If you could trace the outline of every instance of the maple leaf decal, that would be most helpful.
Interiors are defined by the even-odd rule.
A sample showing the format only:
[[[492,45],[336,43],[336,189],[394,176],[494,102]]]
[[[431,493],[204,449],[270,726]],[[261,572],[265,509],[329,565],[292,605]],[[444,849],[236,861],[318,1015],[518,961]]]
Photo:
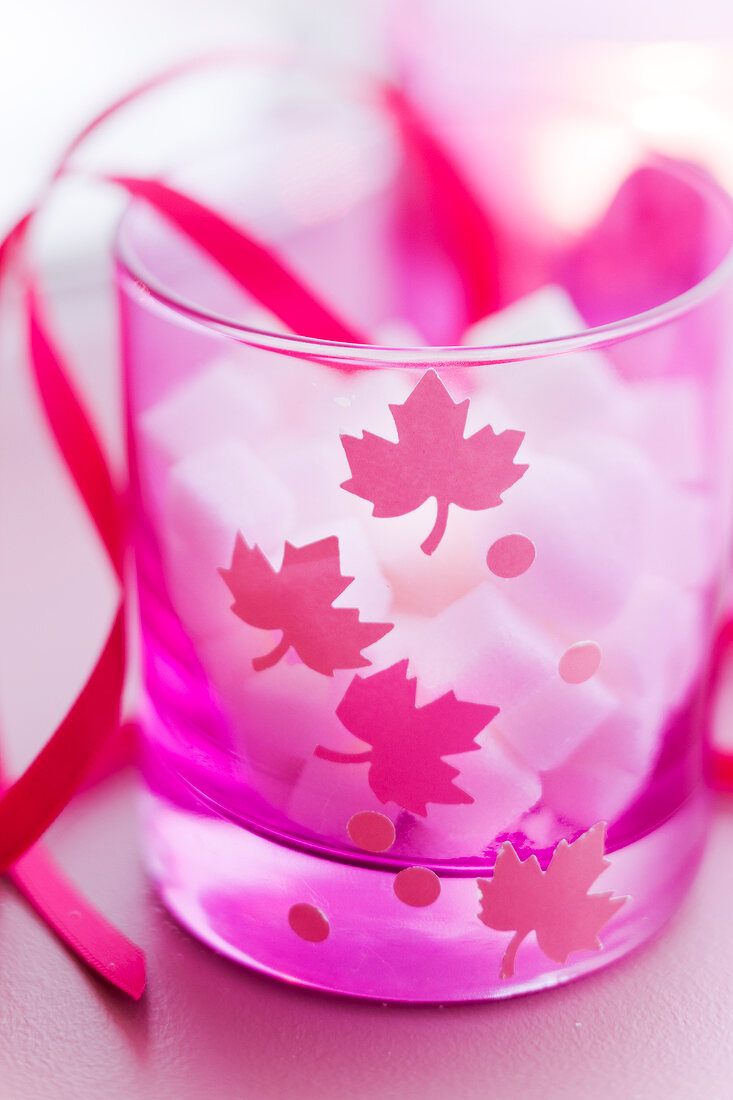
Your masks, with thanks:
[[[547,870],[542,871],[535,855],[521,862],[511,842],[504,843],[498,855],[492,880],[478,879],[481,902],[480,920],[490,928],[503,931],[516,930],[503,956],[500,974],[501,979],[512,978],[517,950],[524,938],[534,929],[540,949],[553,961],[565,964],[572,951],[601,949],[598,933],[628,899],[624,897],[613,897],[612,893],[588,894],[590,887],[610,863],[604,857],[605,823],[598,823],[571,843],[561,839],[555,850]]]
[[[435,371],[428,371],[402,405],[389,404],[400,440],[396,444],[366,431],[359,437],[342,435],[341,440],[353,476],[340,487],[372,503],[375,517],[397,517],[415,510],[431,497],[437,500],[437,516],[433,529],[420,547],[428,556],[435,551],[445,532],[451,502],[467,510],[482,510],[502,504],[501,494],[518,480],[529,467],[513,461],[524,436],[522,431],[506,430],[497,435],[488,424],[469,438],[463,438],[470,399],[455,404]]]
[[[286,541],[281,569],[276,572],[258,546],[250,548],[240,533],[236,538],[230,569],[218,569],[234,598],[231,611],[249,625],[267,630],[283,630],[281,642],[269,653],[252,661],[255,670],[261,671],[277,663],[290,647],[294,648],[304,663],[316,671],[332,677],[334,669],[349,669],[367,666],[371,663],[360,651],[377,641],[394,628],[393,624],[361,622],[357,609],[331,607],[332,603],[355,578],[342,575],[340,571],[338,537],[331,536],[298,548]]]
[[[440,758],[444,756],[480,749],[474,739],[498,713],[497,707],[457,700],[452,691],[422,707],[416,707],[416,679],[407,677],[408,660],[404,660],[367,678],[357,677],[353,679],[336,711],[337,716],[349,731],[373,748],[361,753],[339,753],[318,745],[314,755],[339,763],[356,763],[370,761],[369,784],[375,795],[384,803],[392,800],[407,811],[426,816],[426,803],[459,804],[472,803],[475,799],[452,782],[460,772]]]

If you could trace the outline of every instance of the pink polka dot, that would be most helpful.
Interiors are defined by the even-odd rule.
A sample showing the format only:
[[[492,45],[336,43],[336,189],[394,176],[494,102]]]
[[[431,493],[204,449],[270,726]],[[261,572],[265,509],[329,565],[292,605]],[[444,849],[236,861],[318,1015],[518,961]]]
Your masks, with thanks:
[[[582,641],[570,646],[561,657],[558,668],[561,679],[570,684],[577,684],[587,681],[597,672],[601,659],[601,649],[595,641]]]
[[[510,534],[495,541],[489,549],[487,556],[487,566],[494,575],[501,578],[514,578],[526,572],[532,564],[535,558],[535,547],[532,541],[524,535],[518,534]]]
[[[386,815],[373,811],[363,811],[352,816],[347,825],[348,834],[354,844],[363,850],[375,853],[384,852],[392,846],[395,840],[395,828],[392,822]]]
[[[394,891],[398,899],[408,905],[415,907],[423,907],[433,904],[439,896],[441,891],[440,879],[433,871],[422,867],[410,867],[399,872],[394,878]]]
[[[325,915],[319,908],[307,903],[297,903],[291,907],[288,916],[290,926],[297,935],[304,940],[315,943],[324,941],[328,937],[330,930],[329,922]]]

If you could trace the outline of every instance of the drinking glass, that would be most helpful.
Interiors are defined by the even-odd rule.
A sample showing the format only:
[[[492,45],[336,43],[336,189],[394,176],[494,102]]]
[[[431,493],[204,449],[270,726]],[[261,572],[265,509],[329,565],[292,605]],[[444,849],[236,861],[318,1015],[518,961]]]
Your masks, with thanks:
[[[357,81],[333,80],[306,66],[263,64],[229,94],[215,143],[180,145],[168,179],[274,248],[300,280],[366,338],[342,343],[291,331],[164,218],[137,199],[127,209],[117,233],[116,262],[128,412],[133,515],[144,663],[145,836],[151,873],[166,905],[192,933],[233,959],[297,984],[385,1001],[438,1002],[495,998],[551,986],[606,965],[649,937],[672,913],[690,883],[706,832],[706,799],[701,769],[711,638],[718,622],[730,527],[731,203],[703,169],[655,156],[621,120],[587,112],[581,102],[522,96],[519,79],[497,100],[473,106],[472,163],[448,151],[479,197],[493,254],[483,284],[485,315],[480,317],[459,218],[438,220],[440,173],[419,159],[389,96],[364,95]]]

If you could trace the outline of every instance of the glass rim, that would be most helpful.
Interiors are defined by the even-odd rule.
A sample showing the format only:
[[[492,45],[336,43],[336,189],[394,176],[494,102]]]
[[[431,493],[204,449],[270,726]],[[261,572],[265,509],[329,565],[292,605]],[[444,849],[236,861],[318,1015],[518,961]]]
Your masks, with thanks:
[[[651,330],[679,318],[714,295],[733,273],[733,196],[702,166],[650,151],[642,164],[659,167],[690,184],[709,202],[723,212],[731,231],[731,241],[725,253],[710,271],[685,291],[649,309],[602,325],[594,326],[566,335],[511,344],[398,346],[333,341],[252,327],[197,304],[167,287],[133,257],[133,246],[125,239],[128,223],[134,211],[144,205],[138,200],[132,199],[119,219],[115,233],[114,256],[116,265],[136,286],[138,290],[189,321],[256,348],[293,356],[362,367],[446,367],[508,363],[601,348]]]

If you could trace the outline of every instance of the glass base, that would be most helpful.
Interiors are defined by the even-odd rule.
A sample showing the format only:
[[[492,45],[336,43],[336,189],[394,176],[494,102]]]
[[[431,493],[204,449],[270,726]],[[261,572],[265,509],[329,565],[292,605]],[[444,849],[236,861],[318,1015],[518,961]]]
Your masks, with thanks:
[[[479,893],[475,876],[441,877],[439,897],[423,908],[405,904],[395,895],[395,874],[317,856],[254,833],[230,822],[193,813],[151,794],[145,810],[150,869],[165,904],[187,929],[220,953],[257,970],[301,986],[356,997],[398,1002],[433,1003],[497,999],[551,987],[604,967],[653,935],[672,914],[687,890],[698,863],[707,824],[707,799],[702,791],[657,829],[610,856],[611,864],[591,890],[631,896],[601,932],[602,950],[573,953],[565,966],[552,962],[540,951],[533,932],[519,946],[514,977],[500,979],[501,962],[513,933],[492,931],[478,920]],[[326,936],[318,942],[302,938],[290,925],[290,910],[297,905],[307,906],[303,931]]]

